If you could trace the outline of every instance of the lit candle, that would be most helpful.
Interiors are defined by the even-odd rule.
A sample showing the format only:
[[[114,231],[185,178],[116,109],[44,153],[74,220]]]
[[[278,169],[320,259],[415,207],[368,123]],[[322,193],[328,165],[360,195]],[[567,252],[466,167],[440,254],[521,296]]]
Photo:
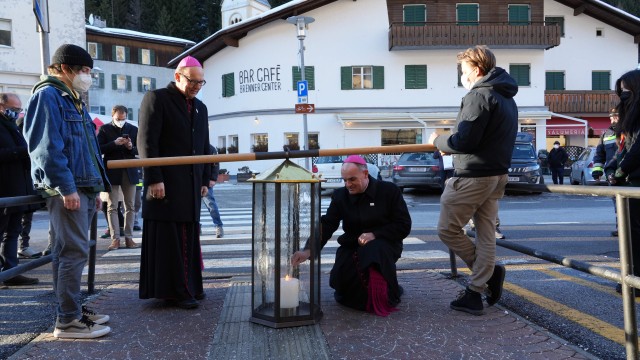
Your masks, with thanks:
[[[285,278],[281,278],[280,285],[280,308],[293,308],[298,307],[299,303],[299,281],[297,278],[293,278],[288,275],[287,274]]]

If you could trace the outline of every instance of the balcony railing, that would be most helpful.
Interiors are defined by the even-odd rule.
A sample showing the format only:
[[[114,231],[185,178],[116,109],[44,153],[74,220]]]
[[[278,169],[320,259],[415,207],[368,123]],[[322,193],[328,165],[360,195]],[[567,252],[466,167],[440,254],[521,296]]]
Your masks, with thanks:
[[[456,48],[465,48],[480,44],[495,48],[548,49],[560,45],[561,29],[558,25],[533,24],[525,25],[491,24],[465,25],[458,25],[454,23],[428,23],[417,26],[410,26],[403,23],[392,23],[389,32],[389,50],[441,49]]]
[[[619,101],[618,96],[612,91],[584,91],[572,90],[566,91],[547,90],[545,93],[545,104],[551,112],[561,113],[569,115],[594,114],[608,114],[610,109],[617,105]]]

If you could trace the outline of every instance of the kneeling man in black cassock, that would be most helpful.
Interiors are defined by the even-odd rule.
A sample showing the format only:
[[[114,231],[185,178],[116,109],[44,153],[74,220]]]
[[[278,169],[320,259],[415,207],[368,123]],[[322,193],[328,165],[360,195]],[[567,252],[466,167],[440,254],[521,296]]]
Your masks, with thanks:
[[[321,218],[321,244],[323,248],[342,222],[344,233],[336,239],[341,246],[337,249],[335,263],[330,274],[330,285],[335,291],[335,298],[337,302],[349,307],[370,312],[380,316],[386,316],[396,310],[395,306],[399,303],[402,290],[398,283],[395,264],[400,257],[403,249],[403,239],[410,233],[411,219],[400,189],[395,184],[377,180],[370,176],[364,158],[352,154],[343,163],[341,173],[345,183],[345,187],[334,191],[328,210]],[[293,253],[291,265],[296,266],[310,258],[309,242],[304,250]]]

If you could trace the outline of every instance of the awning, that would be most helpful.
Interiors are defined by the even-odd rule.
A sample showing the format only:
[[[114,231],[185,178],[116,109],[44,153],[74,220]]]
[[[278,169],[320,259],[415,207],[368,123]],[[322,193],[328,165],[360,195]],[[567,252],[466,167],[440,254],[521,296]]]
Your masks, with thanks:
[[[601,135],[610,127],[611,123],[609,117],[589,117],[591,118],[587,118],[588,122],[590,128],[593,129],[593,134],[598,136]]]
[[[546,136],[573,135],[580,135],[584,136],[586,133],[587,125],[585,120],[580,119],[579,118],[580,122],[576,120],[565,118],[552,117],[551,119],[547,120],[546,125]]]

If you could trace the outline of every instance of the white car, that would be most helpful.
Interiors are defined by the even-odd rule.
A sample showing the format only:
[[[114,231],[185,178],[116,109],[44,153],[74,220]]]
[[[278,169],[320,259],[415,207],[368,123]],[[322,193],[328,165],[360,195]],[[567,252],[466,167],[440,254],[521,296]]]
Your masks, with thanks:
[[[318,158],[312,169],[313,173],[321,175],[326,181],[321,183],[321,189],[334,189],[346,186],[341,176],[341,168],[343,163],[347,156],[346,154],[341,156],[326,156]],[[367,165],[368,166],[369,174],[376,179],[381,180],[379,168],[375,165],[368,162]],[[365,157],[367,161],[369,160]]]

